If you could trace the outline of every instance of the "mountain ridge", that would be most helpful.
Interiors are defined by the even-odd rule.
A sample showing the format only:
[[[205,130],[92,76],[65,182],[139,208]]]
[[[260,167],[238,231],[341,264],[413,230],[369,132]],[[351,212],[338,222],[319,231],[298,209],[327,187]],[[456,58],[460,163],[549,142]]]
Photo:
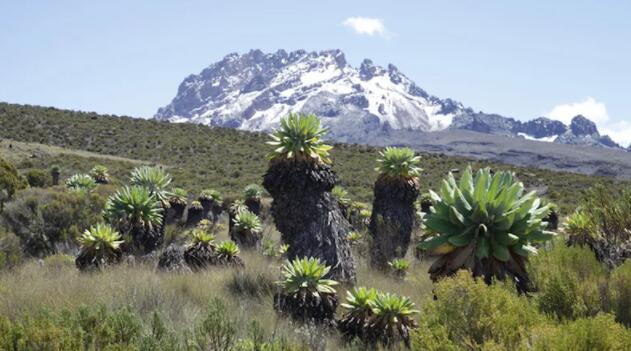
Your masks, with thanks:
[[[546,117],[540,117],[524,122],[497,114],[478,112],[451,98],[442,99],[428,93],[391,64],[382,67],[365,58],[357,68],[349,65],[342,50],[324,50],[319,52],[300,50],[289,52],[282,50],[269,54],[256,49],[243,54],[231,53],[196,74],[189,75],[180,85],[177,93],[171,103],[159,109],[153,118],[175,122],[188,122],[256,131],[267,131],[278,125],[280,118],[291,112],[316,113],[330,130],[332,138],[340,141],[357,140],[367,143],[372,131],[381,129],[414,130],[423,132],[462,129],[489,134],[574,145],[589,145],[626,150],[607,136],[601,136],[595,124],[584,116],[576,116],[569,125]]]

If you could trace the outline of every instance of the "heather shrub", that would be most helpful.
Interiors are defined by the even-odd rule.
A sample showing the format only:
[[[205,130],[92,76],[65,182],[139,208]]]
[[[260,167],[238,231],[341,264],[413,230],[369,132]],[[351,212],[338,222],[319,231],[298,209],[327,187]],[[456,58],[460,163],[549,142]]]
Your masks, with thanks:
[[[24,175],[30,187],[45,187],[49,186],[52,182],[52,180],[49,172],[41,169],[32,169],[27,172]]]
[[[86,229],[91,225],[99,221],[104,204],[102,198],[96,194],[84,195],[74,192],[68,192],[58,189],[43,189],[33,188],[22,191],[11,202],[7,203],[2,214],[2,219],[8,229],[14,233],[20,240],[26,254],[30,256],[41,257],[57,252],[61,243],[73,244],[75,239]]]
[[[21,262],[23,258],[22,251],[19,238],[12,233],[8,231],[0,225],[0,270],[7,268],[11,268],[17,266]]]
[[[532,349],[536,350],[555,351],[564,351],[568,350],[579,351],[617,351],[628,350],[631,343],[631,330],[615,322],[613,315],[603,314],[599,314],[592,318],[581,318],[554,326],[542,326],[533,332],[533,339]]]
[[[578,247],[567,247],[561,244],[548,251],[541,251],[539,255],[532,258],[529,267],[532,280],[537,289],[536,298],[538,305],[542,312],[549,314],[559,319],[575,319],[581,317],[596,315],[602,309],[601,290],[605,288],[607,273],[606,268],[603,264],[599,263],[589,249]]]
[[[612,271],[608,287],[611,311],[615,314],[617,321],[631,328],[631,261],[627,261],[622,265]]]
[[[503,349],[518,349],[526,344],[532,328],[545,319],[529,301],[527,297],[518,295],[514,286],[507,283],[495,282],[489,286],[482,280],[473,278],[465,271],[460,271],[453,277],[443,279],[435,285],[436,301],[426,301],[421,310],[419,328],[412,335],[412,348],[416,350],[440,350],[479,349],[488,344],[501,345]]]

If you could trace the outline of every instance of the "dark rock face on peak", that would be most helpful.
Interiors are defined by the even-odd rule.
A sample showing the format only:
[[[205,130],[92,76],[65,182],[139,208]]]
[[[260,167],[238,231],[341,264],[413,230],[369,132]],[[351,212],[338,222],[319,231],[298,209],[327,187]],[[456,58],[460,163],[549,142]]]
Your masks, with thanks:
[[[570,126],[573,135],[577,136],[590,135],[599,135],[598,128],[597,130],[596,124],[587,118],[581,115],[576,115],[572,120]]]
[[[255,49],[243,54],[232,53],[201,71],[184,79],[171,103],[157,110],[154,119],[176,122],[187,122],[258,131],[270,130],[277,126],[281,118],[290,113],[316,113],[330,130],[330,137],[339,141],[371,142],[375,131],[409,130],[422,132],[459,129],[489,134],[567,144],[581,144],[623,149],[609,137],[600,135],[595,124],[584,116],[576,116],[568,126],[559,121],[543,117],[524,122],[496,114],[477,112],[452,99],[441,99],[428,93],[408,78],[393,64],[382,67],[365,58],[357,69],[348,63],[343,52],[339,50],[308,51],[300,50],[289,52],[284,50],[268,53]]]
[[[545,117],[540,117],[521,124],[519,132],[526,134],[538,139],[558,135],[564,134],[568,129],[566,125],[559,121],[550,119]]]

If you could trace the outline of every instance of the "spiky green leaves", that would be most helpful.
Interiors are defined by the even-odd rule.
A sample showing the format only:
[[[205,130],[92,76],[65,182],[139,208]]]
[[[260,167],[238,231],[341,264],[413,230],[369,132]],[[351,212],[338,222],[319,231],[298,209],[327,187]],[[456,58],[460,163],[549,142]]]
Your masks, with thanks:
[[[341,206],[348,207],[350,206],[352,201],[351,200],[349,196],[349,194],[347,190],[340,186],[336,186],[332,189],[331,193]]]
[[[238,246],[235,242],[231,241],[224,241],[216,248],[216,252],[219,258],[226,258],[228,259],[233,258],[239,255],[240,251],[239,247]]]
[[[230,211],[235,214],[235,215],[245,211],[248,211],[248,209],[243,200],[235,200],[230,206]]]
[[[323,264],[316,258],[304,258],[286,262],[282,268],[282,272],[283,280],[278,283],[282,288],[284,293],[289,295],[301,292],[306,292],[314,294],[335,294],[334,286],[338,284],[336,281],[323,278],[330,272],[330,267]]]
[[[66,180],[66,187],[71,190],[76,191],[85,192],[89,192],[94,189],[97,185],[92,177],[86,174],[75,174]]]
[[[189,210],[190,209],[196,210],[200,211],[203,210],[203,207],[200,201],[196,201],[196,200],[191,202]]]
[[[387,263],[393,271],[398,274],[402,274],[404,275],[406,273],[410,266],[410,262],[405,259],[401,258],[396,258],[391,261]]]
[[[131,174],[130,183],[133,185],[146,188],[163,204],[168,204],[169,191],[167,190],[172,180],[171,176],[161,168],[157,167],[142,166],[134,169]]]
[[[378,167],[375,169],[382,175],[394,178],[411,178],[418,177],[422,170],[419,166],[420,164],[420,157],[415,155],[414,151],[408,148],[403,148],[387,147],[382,151],[380,153],[380,157],[378,160]]]
[[[235,229],[242,231],[248,231],[254,233],[260,233],[262,230],[262,225],[259,217],[255,214],[247,210],[243,210],[237,213],[233,221]]]
[[[327,130],[321,127],[320,120],[314,115],[291,114],[281,120],[279,129],[276,130],[269,136],[273,139],[267,143],[275,147],[274,151],[270,155],[270,159],[282,159],[311,160],[317,162],[330,163],[329,152],[332,148],[332,146],[325,144],[322,139],[326,135]]]
[[[221,194],[216,190],[212,189],[206,189],[201,191],[200,196],[199,195],[200,200],[212,200],[217,203],[221,203],[223,201],[222,198]]]
[[[119,249],[121,244],[124,242],[119,232],[116,231],[108,225],[99,223],[85,231],[78,240],[82,246],[82,250],[88,250],[96,253],[100,251],[114,251]]]
[[[258,200],[261,198],[262,194],[262,189],[259,185],[255,184],[250,184],[244,188],[244,198],[247,200]]]
[[[201,244],[214,247],[215,246],[214,241],[215,243],[215,236],[205,230],[196,228],[191,231],[191,240],[193,244]]]
[[[418,314],[420,312],[415,309],[415,304],[407,297],[389,293],[379,293],[370,303],[374,316],[374,320],[371,324],[384,331],[391,330],[401,330],[401,326],[409,327],[413,326],[414,322],[411,318],[414,314]]]
[[[544,230],[546,226],[544,219],[549,210],[548,206],[541,206],[541,200],[532,192],[524,195],[524,185],[520,182],[516,181],[513,174],[508,172],[498,172],[493,175],[489,169],[481,169],[473,176],[471,168],[467,167],[458,183],[450,172],[447,180],[443,180],[440,194],[430,191],[434,202],[433,209],[424,224],[427,229],[436,235],[418,245],[423,249],[431,250],[436,254],[448,254],[456,248],[465,247],[472,249],[478,259],[492,257],[503,262],[510,261],[512,253],[524,257],[537,252],[533,244],[550,240],[555,234]]]
[[[174,188],[169,197],[169,203],[173,205],[178,205],[185,206],[187,202],[188,198],[188,193],[185,189],[179,188]]]
[[[377,290],[373,288],[369,289],[363,287],[359,287],[352,290],[347,291],[346,298],[346,302],[341,304],[341,306],[349,311],[349,313],[356,317],[360,317],[367,318],[372,315],[372,305],[378,294]]]
[[[130,187],[126,186],[110,197],[105,206],[105,217],[112,222],[120,224],[150,228],[160,225],[162,218],[162,209],[155,195],[151,191],[144,187],[134,186]]]

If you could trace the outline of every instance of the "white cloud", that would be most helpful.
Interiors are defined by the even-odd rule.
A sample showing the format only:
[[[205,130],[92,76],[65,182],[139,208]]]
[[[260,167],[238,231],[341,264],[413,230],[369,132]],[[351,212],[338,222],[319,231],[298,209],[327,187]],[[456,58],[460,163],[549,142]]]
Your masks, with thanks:
[[[356,16],[358,17],[350,17],[346,19],[342,22],[343,25],[350,28],[358,34],[363,35],[373,36],[377,35],[383,37],[388,37],[388,32],[382,20],[378,18],[374,18],[362,17]]]
[[[608,115],[605,103],[597,101],[594,97],[587,97],[584,101],[557,105],[549,112],[545,115],[550,118],[558,120],[568,124],[571,122],[572,118],[580,114],[595,122],[602,136],[603,135],[608,135],[615,141],[625,147],[631,143],[631,123],[625,121],[613,120]]]

